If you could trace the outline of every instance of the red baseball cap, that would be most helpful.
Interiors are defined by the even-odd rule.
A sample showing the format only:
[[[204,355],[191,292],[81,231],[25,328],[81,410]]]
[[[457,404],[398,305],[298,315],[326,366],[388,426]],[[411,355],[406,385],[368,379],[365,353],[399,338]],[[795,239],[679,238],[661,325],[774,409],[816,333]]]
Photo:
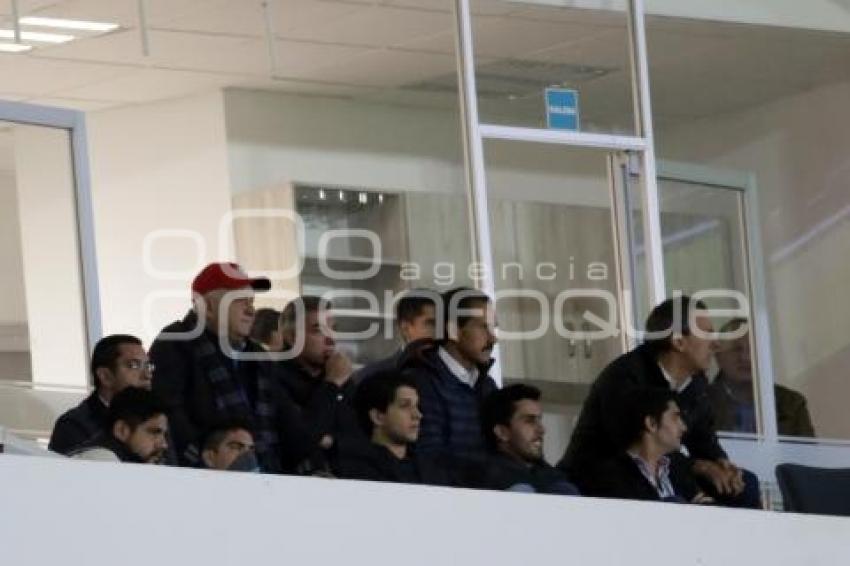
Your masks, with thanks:
[[[269,279],[264,277],[258,278],[251,278],[235,263],[228,263],[212,263],[206,266],[194,279],[192,283],[192,292],[203,295],[214,290],[222,289],[227,290],[235,290],[249,287],[256,291],[267,291],[272,287]]]

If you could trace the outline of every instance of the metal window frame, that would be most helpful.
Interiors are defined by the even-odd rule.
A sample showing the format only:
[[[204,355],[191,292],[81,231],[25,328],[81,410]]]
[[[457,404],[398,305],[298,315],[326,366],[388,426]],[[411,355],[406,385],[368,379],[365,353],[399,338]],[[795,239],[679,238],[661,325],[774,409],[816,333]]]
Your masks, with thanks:
[[[81,273],[85,318],[86,342],[89,353],[94,343],[102,337],[102,320],[97,262],[93,208],[91,194],[91,176],[85,113],[80,111],[16,102],[0,101],[0,121],[68,130],[71,149],[75,192],[74,196],[77,228],[77,243],[81,264]]]
[[[629,42],[631,76],[636,136],[625,136],[482,124],[478,115],[473,32],[469,0],[455,0],[455,37],[461,120],[472,254],[473,261],[483,266],[483,277],[475,283],[478,288],[495,297],[494,265],[492,250],[483,144],[484,139],[564,145],[570,147],[606,150],[611,154],[632,152],[639,157],[643,172],[641,177],[644,221],[644,240],[647,250],[648,291],[650,304],[661,302],[665,297],[665,286],[657,183],[655,173],[655,157],[644,14],[644,0],[628,0],[626,12]],[[502,377],[497,345],[495,356],[497,361],[492,370],[493,377],[501,384]],[[621,239],[615,243],[619,251],[625,243]]]

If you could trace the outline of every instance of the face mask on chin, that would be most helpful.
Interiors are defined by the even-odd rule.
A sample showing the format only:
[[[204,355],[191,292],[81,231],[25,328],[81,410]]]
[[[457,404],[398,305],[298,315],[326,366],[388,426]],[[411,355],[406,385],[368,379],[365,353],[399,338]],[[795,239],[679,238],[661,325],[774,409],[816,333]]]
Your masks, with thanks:
[[[234,471],[256,473],[260,473],[261,471],[259,463],[256,456],[256,452],[249,451],[242,454],[234,460],[228,468],[228,471]]]

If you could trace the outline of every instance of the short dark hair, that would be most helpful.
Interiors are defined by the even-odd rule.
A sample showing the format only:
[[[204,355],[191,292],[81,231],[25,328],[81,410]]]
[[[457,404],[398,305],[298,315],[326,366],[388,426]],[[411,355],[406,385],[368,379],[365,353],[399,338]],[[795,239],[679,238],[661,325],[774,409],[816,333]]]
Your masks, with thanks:
[[[396,398],[398,389],[402,387],[408,387],[418,391],[415,382],[410,378],[396,371],[382,371],[370,376],[360,383],[355,393],[353,402],[358,422],[367,436],[371,436],[374,426],[369,414],[371,410],[375,409],[383,413],[387,411],[388,406],[393,403]]]
[[[490,297],[481,291],[466,287],[458,287],[445,292],[441,295],[443,312],[442,321],[443,328],[437,328],[437,338],[444,343],[448,338],[448,334],[446,330],[448,322],[454,322],[459,330],[463,328],[473,317],[467,314],[459,314],[465,310],[469,310],[474,309],[476,305],[488,305],[491,301]]]
[[[658,356],[672,348],[671,340],[674,334],[685,336],[691,334],[690,322],[692,311],[697,310],[703,310],[707,308],[703,301],[696,301],[688,296],[676,296],[662,302],[652,310],[646,321],[646,330],[647,334],[644,343],[654,355]]]
[[[96,344],[93,350],[90,365],[91,374],[94,381],[95,389],[100,389],[101,385],[97,375],[98,368],[107,368],[114,371],[116,369],[115,365],[121,354],[120,350],[120,346],[124,344],[141,345],[143,344],[141,340],[134,336],[126,334],[113,334],[102,338]]]
[[[280,316],[280,327],[283,332],[295,331],[299,318],[305,316],[309,313],[315,312],[332,308],[331,302],[318,296],[306,295],[293,298],[284,308]]]
[[[156,393],[144,389],[133,387],[127,387],[113,397],[107,411],[107,420],[110,432],[117,421],[123,421],[129,425],[132,430],[142,423],[154,417],[167,414],[167,406]]]
[[[251,423],[244,419],[233,418],[218,421],[209,427],[203,437],[202,450],[217,450],[221,445],[228,433],[237,430],[244,430],[251,434],[252,438],[254,437],[253,427]]]
[[[619,430],[619,446],[621,450],[625,450],[635,442],[640,440],[646,430],[645,419],[649,417],[657,422],[661,421],[662,415],[668,410],[670,402],[676,400],[674,392],[668,388],[658,387],[631,388],[621,394],[619,401],[621,416]]]
[[[494,391],[487,396],[482,407],[481,420],[485,443],[489,449],[494,450],[498,447],[499,440],[493,431],[496,425],[508,426],[516,411],[516,404],[522,400],[541,401],[541,391],[534,386],[523,384],[513,384]]]
[[[250,338],[257,342],[266,344],[270,340],[272,333],[279,329],[281,313],[273,308],[263,308],[256,311],[253,324],[250,333]]]
[[[396,304],[395,311],[397,324],[403,321],[411,322],[417,317],[421,315],[424,308],[430,306],[436,308],[436,303],[439,296],[435,291],[428,289],[412,289],[403,294]]]

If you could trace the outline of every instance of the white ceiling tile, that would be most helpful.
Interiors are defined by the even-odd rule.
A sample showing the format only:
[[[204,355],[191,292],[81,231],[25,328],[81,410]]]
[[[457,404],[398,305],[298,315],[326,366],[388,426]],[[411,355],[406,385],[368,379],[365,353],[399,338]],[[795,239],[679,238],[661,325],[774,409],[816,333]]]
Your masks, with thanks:
[[[381,87],[395,87],[421,81],[433,77],[455,72],[456,67],[455,58],[448,55],[428,54],[398,50],[381,50],[375,50],[347,61],[343,64],[317,69],[309,78],[316,80],[331,80],[345,83]]]
[[[551,22],[513,19],[509,17],[482,17],[476,19],[474,25],[474,47],[476,55],[490,57],[521,58],[527,54],[570,42],[579,41],[603,32],[611,32],[610,28],[581,25],[564,22]],[[624,27],[623,34],[627,33]]]
[[[149,57],[144,56],[140,34],[135,30],[125,30],[119,33],[76,41],[52,47],[47,52],[50,56],[75,59],[124,64],[227,73],[264,73],[268,68],[268,53],[264,42],[257,39],[177,32],[149,31]]]
[[[344,16],[309,27],[287,31],[285,36],[319,41],[376,47],[388,47],[397,46],[418,37],[430,36],[453,29],[454,19],[449,13],[398,8],[376,5],[362,7]]]
[[[55,61],[26,54],[28,55],[0,55],[0,76],[4,77],[3,91],[31,96],[40,96],[81,86],[115,77],[127,72],[128,70],[111,66],[71,61]]]
[[[276,42],[277,52],[277,74],[284,77],[303,78],[310,78],[321,69],[328,67],[341,65],[357,57],[362,56],[370,52],[369,48],[287,40],[280,40]]]

